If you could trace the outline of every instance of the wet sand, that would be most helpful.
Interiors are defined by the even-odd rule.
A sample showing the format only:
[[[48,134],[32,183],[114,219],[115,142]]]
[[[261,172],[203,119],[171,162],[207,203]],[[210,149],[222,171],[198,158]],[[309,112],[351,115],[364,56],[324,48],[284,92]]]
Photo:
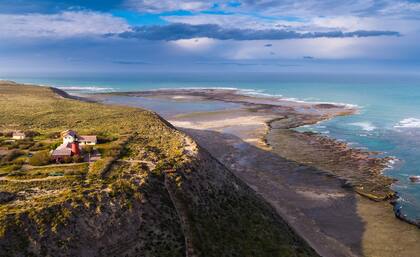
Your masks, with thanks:
[[[154,91],[128,94],[134,96],[178,99],[184,101],[218,100],[243,104],[242,108],[209,112],[179,114],[168,118],[171,123],[192,136],[195,140],[229,168],[274,207],[283,218],[322,256],[391,256],[418,256],[420,252],[420,230],[413,226],[397,219],[388,200],[393,195],[388,185],[393,181],[379,174],[388,160],[370,157],[370,153],[356,151],[336,142],[323,139],[316,135],[298,133],[288,129],[299,125],[310,124],[339,115],[354,114],[354,109],[331,105],[312,105],[290,102],[280,102],[273,99],[263,99],[247,96],[237,96],[231,92],[205,92],[201,91]]]

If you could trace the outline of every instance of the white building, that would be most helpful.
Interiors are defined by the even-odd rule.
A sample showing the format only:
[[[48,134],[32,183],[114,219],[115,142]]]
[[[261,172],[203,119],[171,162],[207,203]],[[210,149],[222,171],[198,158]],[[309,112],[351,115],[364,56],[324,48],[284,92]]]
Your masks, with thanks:
[[[26,138],[26,137],[25,133],[24,133],[20,131],[15,131],[14,133],[13,131],[12,137],[13,139],[18,140],[22,140]]]
[[[63,139],[63,145],[68,145],[66,144],[72,143],[77,139],[77,135],[75,131],[70,130],[66,130],[66,131],[61,132],[61,136]]]
[[[80,135],[79,137],[75,131],[69,130],[67,130],[60,133],[63,139],[63,144],[68,145],[66,144],[72,143],[77,140],[78,141],[80,145],[96,145],[97,143],[97,136],[93,135]]]

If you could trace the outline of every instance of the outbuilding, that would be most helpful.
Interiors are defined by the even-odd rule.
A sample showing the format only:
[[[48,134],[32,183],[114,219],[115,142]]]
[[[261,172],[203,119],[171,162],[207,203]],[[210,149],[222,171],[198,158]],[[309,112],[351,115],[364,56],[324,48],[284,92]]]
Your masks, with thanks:
[[[12,135],[12,138],[16,140],[22,140],[26,138],[26,136],[24,132],[18,131],[14,131]]]

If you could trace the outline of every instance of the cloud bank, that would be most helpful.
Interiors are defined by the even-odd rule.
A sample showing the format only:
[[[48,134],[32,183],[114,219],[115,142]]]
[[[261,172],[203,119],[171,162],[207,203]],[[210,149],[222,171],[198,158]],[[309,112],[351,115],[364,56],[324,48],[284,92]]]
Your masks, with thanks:
[[[361,30],[348,32],[339,31],[317,32],[299,32],[291,30],[277,29],[261,29],[263,30],[249,29],[225,28],[215,24],[190,25],[190,24],[175,23],[163,26],[146,26],[136,27],[129,31],[117,34],[119,37],[126,38],[134,38],[146,40],[158,40],[171,41],[184,39],[203,38],[209,38],[221,40],[236,40],[240,41],[247,40],[274,40],[297,39],[326,38],[342,38],[365,37],[388,36],[400,36],[400,33],[395,31],[378,31],[374,30],[370,31]],[[109,37],[116,34],[108,34]]]
[[[182,69],[189,63],[193,69],[198,62],[202,66],[208,65],[217,69],[219,64],[252,68],[264,65],[264,69],[271,65],[277,69],[291,63],[293,67],[303,67],[330,60],[342,60],[351,64],[358,60],[379,63],[404,63],[420,66],[420,0],[355,0],[347,1],[325,0],[220,0],[216,1],[194,0],[53,0],[0,0],[0,70],[19,70],[23,66],[30,70],[43,66],[47,69],[116,70],[134,70],[151,66],[156,69],[162,66]]]
[[[70,11],[56,14],[0,14],[0,36],[4,38],[13,37],[68,37],[88,35],[101,35],[109,33],[121,33],[130,30],[130,27],[125,20],[105,13],[86,11]]]

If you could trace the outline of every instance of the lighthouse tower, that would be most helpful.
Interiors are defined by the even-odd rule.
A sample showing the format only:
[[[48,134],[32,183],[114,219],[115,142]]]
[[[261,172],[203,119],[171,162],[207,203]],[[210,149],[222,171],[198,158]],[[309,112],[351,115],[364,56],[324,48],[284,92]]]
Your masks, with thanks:
[[[78,140],[77,139],[75,140],[71,143],[71,151],[72,155],[74,155],[79,156],[80,154],[80,149]]]

